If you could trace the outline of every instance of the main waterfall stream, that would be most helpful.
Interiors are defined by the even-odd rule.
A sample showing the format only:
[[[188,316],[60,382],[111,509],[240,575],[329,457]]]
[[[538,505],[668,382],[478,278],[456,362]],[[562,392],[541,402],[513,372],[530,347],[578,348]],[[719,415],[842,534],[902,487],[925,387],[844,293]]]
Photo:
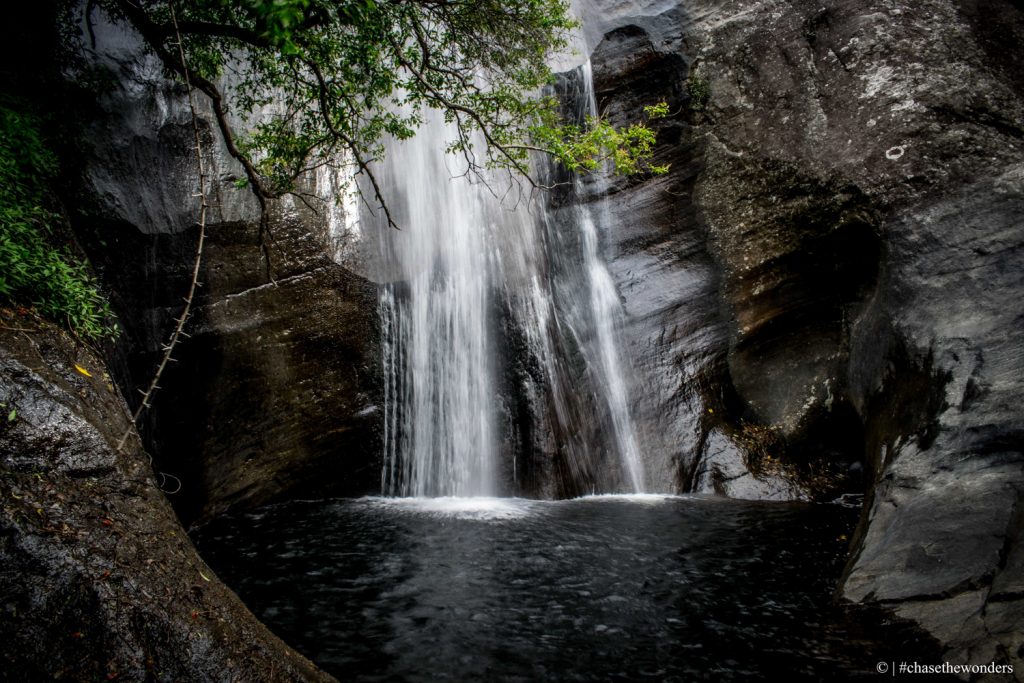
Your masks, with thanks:
[[[554,215],[544,194],[529,191],[526,180],[474,171],[463,156],[445,153],[445,146],[458,132],[438,114],[431,114],[416,138],[392,145],[380,172],[385,198],[401,229],[388,227],[383,215],[363,215],[377,234],[381,263],[392,280],[383,286],[380,303],[385,394],[383,493],[405,496],[484,496],[530,492],[515,456],[556,461],[557,492],[644,492],[643,467],[629,409],[629,364],[623,357],[616,327],[623,314],[618,294],[600,254],[598,227],[590,209],[575,202]],[[581,116],[596,111],[589,65],[584,64],[575,80]],[[513,430],[551,431],[547,444],[528,444],[507,458]],[[533,412],[516,423],[500,413],[518,400],[533,400]],[[509,382],[505,370],[511,365],[536,369],[532,376]],[[517,349],[509,348],[509,335],[523,340]],[[552,175],[542,167],[537,175]]]

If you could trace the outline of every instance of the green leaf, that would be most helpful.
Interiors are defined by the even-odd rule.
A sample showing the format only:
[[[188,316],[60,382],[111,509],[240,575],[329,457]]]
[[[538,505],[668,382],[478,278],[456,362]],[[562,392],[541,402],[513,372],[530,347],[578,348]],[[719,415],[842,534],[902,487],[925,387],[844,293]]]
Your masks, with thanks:
[[[56,180],[57,168],[56,158],[45,144],[41,119],[17,107],[14,101],[5,99],[0,105],[0,274],[0,297],[15,304],[35,307],[39,313],[61,324],[67,325],[83,337],[94,339],[111,335],[114,330],[104,322],[110,317],[110,310],[99,291],[94,277],[68,248],[64,219],[49,207],[60,206],[52,197],[51,183]]]
[[[246,124],[231,134],[237,151],[251,165],[253,190],[275,196],[294,191],[299,178],[309,170],[346,159],[364,170],[383,154],[387,138],[408,139],[422,122],[426,109],[440,110],[455,130],[454,139],[445,141],[448,149],[479,160],[478,165],[527,172],[530,151],[546,152],[572,171],[592,171],[606,166],[618,174],[659,173],[663,167],[649,165],[656,137],[644,122],[618,129],[598,119],[581,123],[563,119],[561,102],[545,93],[555,78],[547,64],[548,56],[567,49],[578,25],[572,17],[569,0],[378,1],[364,0],[196,0],[176,5],[178,25],[204,28],[180,36],[189,70],[210,80],[229,67],[233,75],[231,91],[222,93],[224,109]],[[139,32],[161,42],[150,46],[177,55],[177,36],[170,30],[171,15],[165,0],[135,0],[146,25],[164,27],[163,33]],[[139,23],[119,0],[95,0],[110,15]],[[652,120],[669,115],[666,103],[659,103],[637,112],[637,119]]]

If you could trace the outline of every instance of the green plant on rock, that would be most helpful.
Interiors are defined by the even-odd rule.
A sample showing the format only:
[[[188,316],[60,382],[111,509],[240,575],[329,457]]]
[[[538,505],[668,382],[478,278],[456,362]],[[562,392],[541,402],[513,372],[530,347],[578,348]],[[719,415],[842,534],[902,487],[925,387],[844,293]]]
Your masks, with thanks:
[[[555,153],[556,158],[568,168],[581,166],[587,170],[595,170],[601,160],[606,160],[614,173],[629,176],[646,172],[652,175],[665,175],[669,170],[669,164],[657,165],[650,162],[656,141],[656,133],[644,122],[632,124],[625,128],[619,129],[596,117],[588,120],[588,124],[579,136],[584,146],[581,150],[571,150],[566,154]],[[648,121],[667,116],[667,103],[661,103],[643,108]],[[566,134],[560,130],[558,134],[565,138]],[[561,127],[568,130],[572,127]]]
[[[0,300],[33,307],[42,315],[66,326],[84,338],[97,339],[112,334],[109,308],[87,266],[74,256],[62,239],[63,218],[48,206],[49,186],[57,174],[57,159],[44,143],[37,118],[6,103],[0,106]]]
[[[670,165],[655,165],[650,162],[656,140],[656,133],[643,122],[633,124],[625,128],[616,128],[599,117],[589,115],[582,125],[562,124],[551,114],[529,130],[534,145],[523,147],[551,154],[564,166],[571,171],[593,171],[607,164],[613,172],[622,175],[635,175],[645,171],[655,175],[662,175],[668,172]],[[661,103],[643,108],[647,121],[663,118],[668,115],[668,103]],[[513,149],[523,148],[510,140],[507,145]]]
[[[686,84],[686,88],[690,99],[690,109],[696,112],[701,112],[705,110],[710,98],[710,87],[707,80],[695,73],[691,75]]]

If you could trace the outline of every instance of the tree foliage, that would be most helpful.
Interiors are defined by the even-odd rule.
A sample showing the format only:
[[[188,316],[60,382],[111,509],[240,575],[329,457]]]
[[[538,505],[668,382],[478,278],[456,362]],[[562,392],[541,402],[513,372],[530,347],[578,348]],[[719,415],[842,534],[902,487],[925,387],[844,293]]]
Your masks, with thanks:
[[[649,165],[655,134],[641,122],[621,131],[594,117],[577,126],[559,120],[557,101],[539,94],[553,79],[545,60],[552,52],[565,49],[575,24],[564,0],[195,0],[173,3],[166,0],[93,0],[115,18],[132,23],[169,70],[182,76],[187,72],[176,45],[180,34],[191,83],[209,96],[219,126],[230,152],[243,164],[248,182],[261,201],[293,190],[296,179],[306,171],[348,157],[366,176],[381,201],[370,163],[381,157],[386,137],[411,138],[429,108],[441,110],[457,132],[448,149],[464,154],[471,168],[504,167],[528,175],[528,154],[535,150],[548,153],[572,169],[591,169],[608,162],[620,173],[663,173],[667,168]],[[247,121],[244,132],[230,127],[229,112]],[[666,114],[662,107],[647,108],[649,118]],[[228,92],[219,84],[228,81],[234,84]],[[232,79],[219,78],[230,71]]]

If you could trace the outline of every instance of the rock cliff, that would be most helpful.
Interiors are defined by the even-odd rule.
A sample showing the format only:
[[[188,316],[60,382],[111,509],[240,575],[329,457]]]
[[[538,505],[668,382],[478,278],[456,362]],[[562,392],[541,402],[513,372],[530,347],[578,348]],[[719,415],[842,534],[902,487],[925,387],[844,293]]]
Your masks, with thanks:
[[[159,467],[182,479],[182,490],[171,498],[184,521],[204,520],[231,507],[256,505],[285,496],[361,494],[377,490],[379,478],[381,395],[375,285],[334,262],[339,207],[312,197],[318,185],[337,181],[328,174],[310,175],[300,193],[269,203],[265,238],[261,238],[259,207],[249,189],[234,186],[242,172],[219,138],[207,103],[200,102],[209,172],[215,179],[199,291],[187,342],[182,345],[141,428]],[[92,66],[106,71],[115,85],[100,96],[96,114],[85,122],[92,152],[86,166],[89,202],[77,208],[76,223],[85,246],[125,325],[119,362],[114,365],[117,380],[131,400],[137,400],[136,387],[146,387],[188,288],[197,234],[197,178],[188,101],[184,89],[167,81],[155,57],[143,54],[138,38],[121,26],[107,24],[97,12]]]
[[[333,681],[270,633],[200,559],[158,484],[174,487],[173,479],[156,479],[123,402],[100,358],[50,325],[3,308],[0,314],[0,397],[5,416],[0,426],[0,580],[3,589],[0,624],[2,679],[6,681],[73,680]],[[127,429],[132,434],[122,452],[116,447]]]
[[[1024,363],[1021,253],[1024,234],[1024,62],[1016,46],[1024,35],[1024,14],[1018,2],[848,2],[630,3],[604,8],[605,25],[619,25],[597,45],[591,59],[605,115],[619,120],[654,99],[668,97],[677,113],[661,133],[675,172],[665,179],[615,186],[607,199],[606,248],[632,323],[627,332],[638,366],[639,405],[649,449],[669,449],[685,486],[750,497],[826,497],[866,486],[865,512],[840,594],[851,601],[887,603],[937,636],[957,661],[1009,660],[1022,672],[1021,493],[1024,488]]]

